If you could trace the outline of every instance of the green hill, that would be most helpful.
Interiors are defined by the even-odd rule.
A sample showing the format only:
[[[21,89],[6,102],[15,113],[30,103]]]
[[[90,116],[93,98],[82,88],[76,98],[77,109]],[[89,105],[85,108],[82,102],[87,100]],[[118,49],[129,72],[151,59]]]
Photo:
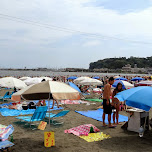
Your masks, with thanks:
[[[143,68],[152,67],[152,56],[150,57],[142,58],[136,57],[132,57],[128,58],[124,57],[116,58],[109,58],[101,60],[99,60],[95,62],[90,63],[89,69],[91,70],[94,69],[108,68],[109,69],[119,69],[126,65],[126,64],[130,64],[132,67],[133,68],[136,63],[138,68]]]

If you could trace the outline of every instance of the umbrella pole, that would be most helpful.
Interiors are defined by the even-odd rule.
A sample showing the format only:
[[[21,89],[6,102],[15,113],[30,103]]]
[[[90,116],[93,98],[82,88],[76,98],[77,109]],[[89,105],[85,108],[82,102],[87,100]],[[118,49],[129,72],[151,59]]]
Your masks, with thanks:
[[[48,102],[49,110],[49,127],[50,125],[50,98],[49,100],[49,104]]]

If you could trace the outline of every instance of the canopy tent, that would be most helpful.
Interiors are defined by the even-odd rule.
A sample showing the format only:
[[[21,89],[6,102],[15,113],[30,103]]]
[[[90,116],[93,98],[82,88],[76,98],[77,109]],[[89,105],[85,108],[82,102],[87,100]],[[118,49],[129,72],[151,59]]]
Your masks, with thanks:
[[[118,83],[121,83],[122,84],[122,88],[125,89],[129,89],[134,87],[135,86],[130,83],[126,81],[120,80],[116,80],[112,86],[113,87],[117,87]]]
[[[3,87],[10,88],[14,88],[15,87],[17,89],[21,89],[26,87],[27,85],[22,81],[16,78],[10,77],[3,77],[5,78],[1,78],[0,81],[0,86]]]
[[[149,111],[152,106],[152,87],[147,86],[143,86],[141,87],[137,87],[126,90],[119,93],[114,97],[118,98],[119,101],[126,101],[126,104],[129,106],[145,110],[145,111]]]

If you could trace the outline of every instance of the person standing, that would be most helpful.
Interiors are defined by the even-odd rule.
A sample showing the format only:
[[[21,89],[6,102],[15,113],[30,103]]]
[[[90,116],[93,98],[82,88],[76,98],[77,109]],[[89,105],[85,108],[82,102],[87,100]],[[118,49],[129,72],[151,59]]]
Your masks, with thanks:
[[[120,103],[118,99],[116,98],[115,97],[116,94],[122,91],[123,91],[122,84],[120,83],[118,83],[116,88],[114,90],[112,96],[112,104],[113,106],[116,110],[117,111],[113,113],[113,121],[115,125],[115,117],[117,122],[116,123],[118,126],[119,122],[118,123],[119,115],[119,109]]]
[[[112,77],[110,77],[108,83],[104,86],[103,99],[103,117],[102,115],[103,119],[103,126],[106,126],[105,121],[105,115],[108,114],[108,120],[109,126],[108,124],[109,128],[113,128],[114,126],[111,125],[111,118],[112,108],[110,102],[110,96],[112,95],[111,90],[111,86],[114,82],[114,78]]]

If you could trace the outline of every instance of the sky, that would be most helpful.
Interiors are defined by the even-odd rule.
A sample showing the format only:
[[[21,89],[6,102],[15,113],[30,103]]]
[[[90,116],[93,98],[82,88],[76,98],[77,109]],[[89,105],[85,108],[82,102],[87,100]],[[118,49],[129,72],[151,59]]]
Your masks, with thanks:
[[[75,68],[89,68],[89,63],[105,58],[122,57],[128,57],[132,56],[139,57],[145,57],[152,56],[152,0],[42,0],[0,0],[0,53],[1,57],[0,62],[0,68],[35,68],[39,67],[56,68],[74,67]]]

